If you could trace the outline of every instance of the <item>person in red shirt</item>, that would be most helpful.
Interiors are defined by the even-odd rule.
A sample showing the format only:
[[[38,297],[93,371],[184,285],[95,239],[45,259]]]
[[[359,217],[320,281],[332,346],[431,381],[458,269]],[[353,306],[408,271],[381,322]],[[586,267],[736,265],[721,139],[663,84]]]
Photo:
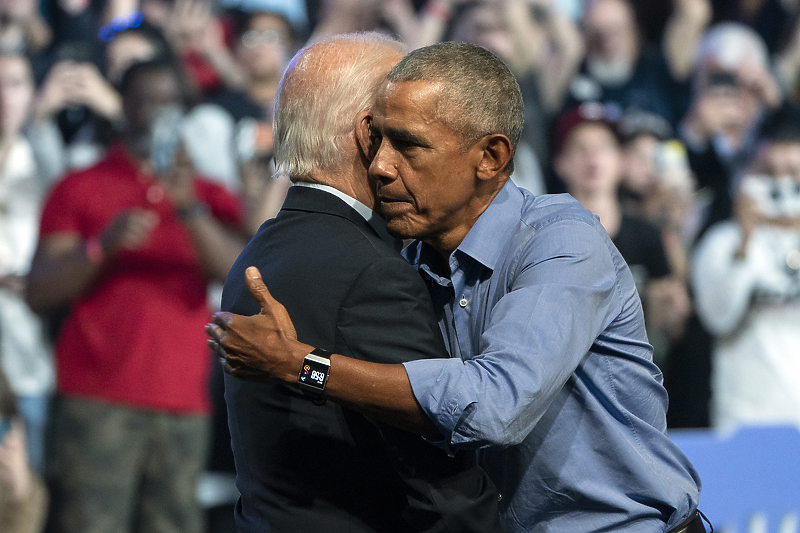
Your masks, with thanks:
[[[202,328],[208,320],[207,285],[210,280],[222,280],[244,245],[239,232],[243,218],[238,200],[223,188],[195,177],[185,151],[178,150],[171,167],[154,172],[152,119],[185,102],[178,72],[168,63],[148,62],[132,65],[122,80],[123,109],[127,125],[120,144],[111,147],[105,159],[92,168],[67,175],[50,193],[43,210],[38,248],[31,269],[27,298],[32,309],[41,313],[69,307],[56,342],[57,392],[49,475],[53,481],[54,521],[59,531],[74,533],[101,531],[200,531],[202,522],[195,495],[197,477],[204,465],[209,429],[208,379],[211,361]],[[154,328],[167,322],[165,330]]]

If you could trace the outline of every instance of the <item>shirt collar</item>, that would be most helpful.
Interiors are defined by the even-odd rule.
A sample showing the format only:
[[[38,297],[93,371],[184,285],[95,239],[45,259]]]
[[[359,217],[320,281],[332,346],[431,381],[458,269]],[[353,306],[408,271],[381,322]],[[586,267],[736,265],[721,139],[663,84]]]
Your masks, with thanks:
[[[480,216],[458,247],[456,251],[468,256],[491,270],[496,269],[503,255],[508,241],[512,235],[507,229],[519,223],[525,194],[509,179],[487,208]],[[404,249],[403,254],[413,266],[432,272],[430,265],[436,258],[437,252],[427,244],[416,240],[412,245]],[[427,269],[422,267],[427,264]]]
[[[305,182],[295,182],[293,186],[305,187],[325,191],[339,198],[356,211],[369,224],[383,240],[396,246],[395,239],[388,234],[385,221],[380,217],[371,209],[364,204],[354,198],[335,188],[324,184]]]
[[[492,201],[488,207],[480,216],[461,243],[457,248],[458,251],[474,259],[493,271],[500,262],[506,246],[506,242],[510,235],[508,228],[515,225],[519,222],[524,196],[521,190],[509,179]]]

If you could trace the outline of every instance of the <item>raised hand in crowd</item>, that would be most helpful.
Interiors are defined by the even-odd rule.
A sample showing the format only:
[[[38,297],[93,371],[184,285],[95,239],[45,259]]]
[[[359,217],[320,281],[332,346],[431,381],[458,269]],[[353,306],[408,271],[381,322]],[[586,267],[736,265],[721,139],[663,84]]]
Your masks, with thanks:
[[[736,257],[743,257],[746,253],[748,243],[756,227],[763,223],[765,218],[763,212],[759,209],[757,201],[749,195],[740,190],[735,199],[734,206],[734,219],[740,227],[741,234],[741,240],[736,252]]]
[[[210,0],[176,0],[165,22],[163,29],[165,34],[170,40],[178,53],[195,52],[208,61],[227,86],[234,88],[242,88],[245,84],[245,76],[226,43],[222,22],[214,13],[212,4]]]
[[[119,120],[122,115],[122,105],[120,96],[93,63],[85,62],[61,61],[52,67],[45,79],[40,90],[39,95],[34,107],[34,116],[37,121],[46,121],[62,110],[74,106],[85,106],[99,115],[113,122]]]
[[[681,81],[689,78],[695,61],[695,45],[701,38],[712,18],[713,10],[710,0],[673,0],[673,13],[668,21],[664,31],[663,46],[664,54],[674,78]]]
[[[408,43],[412,41],[417,31],[417,17],[412,3],[408,0],[386,0],[379,3],[379,14],[385,23],[389,25],[402,41]]]
[[[100,239],[104,256],[111,257],[124,250],[130,251],[139,249],[146,243],[159,221],[158,215],[153,211],[142,208],[134,208],[120,212],[104,230]]]
[[[748,61],[739,66],[736,72],[737,79],[744,89],[750,92],[756,97],[756,101],[770,109],[776,109],[782,104],[782,97],[778,82],[766,66],[754,61]]]
[[[724,135],[730,139],[733,145],[738,146],[743,142],[750,119],[735,80],[731,75],[730,79],[717,81],[713,79],[701,89],[694,99],[692,105],[684,121],[693,140],[699,143],[706,143],[716,134]]]
[[[45,49],[50,43],[52,39],[52,32],[42,16],[39,9],[40,2],[36,0],[0,0],[0,20],[5,20],[0,27],[0,41],[6,47],[10,45],[18,47],[22,46],[27,52],[37,52]],[[7,40],[18,41],[12,43]]]
[[[58,7],[66,13],[70,15],[75,15],[79,14],[85,10],[91,5],[92,1],[90,0],[57,0]]]
[[[320,8],[320,17],[309,41],[314,42],[324,37],[341,33],[347,33],[374,29],[379,19],[378,15],[381,1],[376,0],[322,0]]]
[[[777,82],[765,66],[755,61],[743,61],[733,68],[717,69],[708,66],[705,73],[700,79],[700,88],[684,121],[694,141],[706,142],[718,134],[727,138],[733,148],[738,149],[745,141],[748,132],[762,108],[775,109],[781,104],[782,98]]]
[[[418,17],[415,30],[413,34],[405,36],[406,41],[411,49],[429,45],[443,40],[446,31],[455,11],[463,4],[467,4],[468,0],[429,0],[424,4]]]
[[[584,43],[578,27],[550,0],[509,0],[504,3],[505,22],[511,35],[513,46],[512,56],[508,59],[510,68],[518,77],[530,71],[535,72],[545,108],[552,113],[556,112],[561,108],[568,85],[572,80],[584,56]]]

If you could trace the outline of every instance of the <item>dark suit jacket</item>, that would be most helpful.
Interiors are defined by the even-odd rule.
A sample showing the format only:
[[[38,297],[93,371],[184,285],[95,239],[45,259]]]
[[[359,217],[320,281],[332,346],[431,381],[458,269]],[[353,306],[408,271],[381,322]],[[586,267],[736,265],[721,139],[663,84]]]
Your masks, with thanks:
[[[224,383],[240,498],[235,512],[240,533],[356,532],[493,532],[502,530],[497,512],[497,492],[482,470],[476,466],[471,452],[450,457],[417,436],[382,425],[331,402],[316,407],[300,390],[282,385],[247,382],[226,375]],[[356,211],[326,191],[292,186],[280,213],[262,226],[231,269],[223,291],[222,309],[250,316],[260,311],[244,283],[244,269],[256,265],[272,295],[288,309],[300,341],[338,354],[383,363],[397,363],[446,353],[427,291],[420,277],[391,246],[380,240],[376,232]]]

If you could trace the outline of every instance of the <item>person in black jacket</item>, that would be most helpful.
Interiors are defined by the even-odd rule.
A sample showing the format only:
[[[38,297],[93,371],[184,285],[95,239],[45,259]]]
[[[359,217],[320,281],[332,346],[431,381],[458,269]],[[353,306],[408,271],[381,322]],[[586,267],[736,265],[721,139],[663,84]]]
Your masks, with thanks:
[[[373,97],[390,68],[402,55],[402,45],[376,34],[334,37],[309,46],[294,58],[280,84],[274,125],[276,170],[294,181],[279,215],[263,224],[230,271],[223,291],[222,311],[257,316],[260,307],[245,286],[245,269],[253,264],[295,318],[298,338],[321,349],[313,353],[324,360],[327,351],[382,363],[394,363],[446,354],[426,287],[414,269],[402,258],[373,209],[375,202],[366,167],[373,149],[368,131]],[[240,533],[316,531],[361,533],[419,531],[495,532],[503,530],[497,509],[497,492],[483,470],[476,466],[474,454],[449,455],[415,435],[386,426],[300,389],[277,384],[248,381],[225,375],[226,398],[240,496],[235,513]]]

